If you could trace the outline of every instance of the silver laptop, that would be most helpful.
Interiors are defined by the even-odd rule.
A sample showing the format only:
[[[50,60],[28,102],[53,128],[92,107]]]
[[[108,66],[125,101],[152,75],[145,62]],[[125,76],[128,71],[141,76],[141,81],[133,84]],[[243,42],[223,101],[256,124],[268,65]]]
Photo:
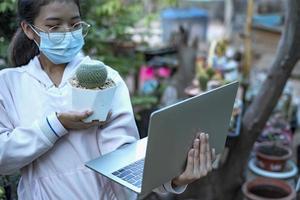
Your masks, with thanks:
[[[226,139],[230,120],[238,86],[238,82],[234,82],[220,87],[159,110],[151,114],[148,133],[148,137],[131,144],[126,145],[113,152],[109,153],[87,163],[86,166],[94,170],[137,193],[142,197],[146,195],[156,188],[172,179],[182,173],[185,166],[188,152],[198,131],[209,133],[211,146],[219,153],[224,149]]]

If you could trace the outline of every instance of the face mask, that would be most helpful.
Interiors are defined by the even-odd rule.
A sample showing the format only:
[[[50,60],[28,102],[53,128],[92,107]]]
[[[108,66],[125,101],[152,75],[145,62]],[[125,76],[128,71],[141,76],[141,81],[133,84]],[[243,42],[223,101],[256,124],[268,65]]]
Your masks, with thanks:
[[[63,64],[71,62],[76,55],[80,52],[84,44],[84,41],[82,33],[82,29],[77,30],[72,32],[56,33],[50,33],[40,32],[39,33],[33,29],[40,37],[40,42],[39,49],[49,60],[55,64]],[[64,38],[63,40],[60,38]]]

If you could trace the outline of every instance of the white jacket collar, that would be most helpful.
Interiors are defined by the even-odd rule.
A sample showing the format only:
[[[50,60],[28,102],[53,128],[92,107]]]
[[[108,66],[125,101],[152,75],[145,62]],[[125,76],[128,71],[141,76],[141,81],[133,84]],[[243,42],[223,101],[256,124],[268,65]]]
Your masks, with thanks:
[[[25,68],[25,69],[29,75],[36,79],[47,88],[55,87],[54,86],[54,84],[46,73],[42,68],[40,62],[38,58],[38,56],[37,56],[33,58]],[[86,59],[91,59],[87,56],[85,56],[81,53],[80,53],[76,55],[76,56],[71,62],[67,64],[65,69],[64,72],[61,83],[60,82],[59,88],[65,86],[66,82],[67,84],[68,79],[70,79],[75,72],[80,63]]]

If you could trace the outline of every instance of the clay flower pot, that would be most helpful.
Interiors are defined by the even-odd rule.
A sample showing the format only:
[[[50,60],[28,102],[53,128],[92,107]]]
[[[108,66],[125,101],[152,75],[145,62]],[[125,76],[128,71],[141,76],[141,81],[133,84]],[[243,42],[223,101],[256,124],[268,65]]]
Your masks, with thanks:
[[[244,196],[247,200],[291,200],[295,199],[296,195],[295,189],[292,187],[287,183],[281,180],[276,179],[266,178],[259,177],[252,180],[248,181],[243,184],[242,189]]]
[[[278,172],[283,171],[287,160],[292,156],[292,151],[290,147],[279,144],[272,142],[263,142],[258,145],[256,149],[256,155],[257,163],[256,161],[257,166],[265,170],[270,171]]]

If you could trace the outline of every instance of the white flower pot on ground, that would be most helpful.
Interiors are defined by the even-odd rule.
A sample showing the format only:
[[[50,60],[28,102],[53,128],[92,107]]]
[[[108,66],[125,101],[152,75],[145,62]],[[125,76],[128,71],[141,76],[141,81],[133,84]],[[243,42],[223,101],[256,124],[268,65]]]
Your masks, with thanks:
[[[102,90],[85,89],[74,87],[72,87],[72,109],[76,111],[80,111],[91,110],[93,111],[93,114],[83,121],[88,122],[90,122],[94,120],[105,121],[109,112],[111,108],[112,98],[113,100],[114,96],[117,86],[116,85]]]

